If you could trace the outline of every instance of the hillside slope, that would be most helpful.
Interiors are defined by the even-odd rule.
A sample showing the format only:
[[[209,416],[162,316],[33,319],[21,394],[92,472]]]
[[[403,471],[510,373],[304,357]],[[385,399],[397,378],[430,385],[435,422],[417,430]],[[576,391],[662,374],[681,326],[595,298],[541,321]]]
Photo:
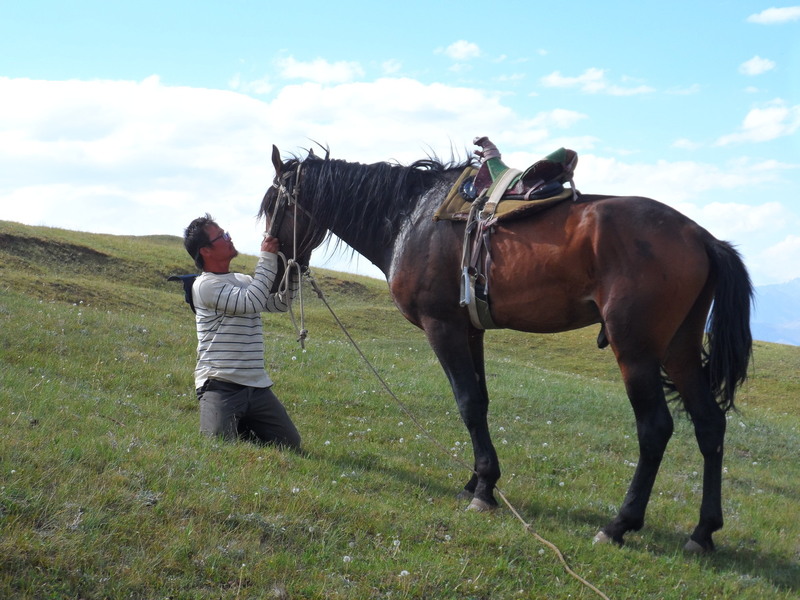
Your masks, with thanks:
[[[390,399],[347,342],[320,300],[306,287],[305,319],[310,336],[303,351],[287,315],[266,315],[267,362],[277,390],[304,435],[304,454],[290,454],[245,443],[225,444],[199,436],[192,376],[195,340],[194,323],[179,286],[165,277],[193,270],[178,238],[108,236],[0,223],[0,554],[0,598],[446,598],[594,598],[504,509],[490,515],[469,514],[454,496],[467,479],[472,449],[443,374],[421,332],[405,321],[394,307],[383,282],[325,271],[314,274],[334,310],[404,405]],[[740,412],[729,414],[724,492],[725,528],[717,534],[718,552],[708,557],[683,556],[680,550],[697,517],[702,469],[691,425],[680,416],[654,492],[645,529],[629,535],[624,549],[592,547],[591,538],[621,502],[637,456],[633,418],[611,352],[595,348],[596,327],[560,335],[538,336],[505,331],[487,332],[487,371],[491,396],[490,425],[503,468],[502,490],[535,530],[561,547],[573,568],[613,598],[795,598],[800,591],[800,467],[796,459],[800,440],[800,347],[756,343],[753,376],[738,397]],[[250,272],[256,259],[243,255],[233,268]]]

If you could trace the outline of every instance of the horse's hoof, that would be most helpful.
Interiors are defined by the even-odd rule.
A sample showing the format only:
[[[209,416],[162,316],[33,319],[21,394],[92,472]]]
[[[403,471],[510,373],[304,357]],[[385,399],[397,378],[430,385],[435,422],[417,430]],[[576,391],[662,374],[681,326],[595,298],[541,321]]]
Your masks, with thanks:
[[[610,544],[614,540],[603,531],[601,529],[595,536],[592,541],[593,545],[602,544]]]
[[[461,500],[472,500],[474,496],[474,494],[465,489],[463,489],[456,495],[456,499]]]
[[[684,551],[691,554],[703,554],[709,551],[708,550],[691,538],[684,546]]]
[[[466,510],[468,511],[483,512],[488,512],[498,508],[478,498],[473,498],[468,506]]]

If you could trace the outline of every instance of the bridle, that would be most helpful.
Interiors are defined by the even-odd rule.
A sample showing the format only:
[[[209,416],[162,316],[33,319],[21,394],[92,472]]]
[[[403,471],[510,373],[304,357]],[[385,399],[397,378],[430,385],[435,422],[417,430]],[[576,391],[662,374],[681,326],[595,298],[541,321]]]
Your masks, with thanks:
[[[270,220],[270,226],[266,234],[277,238],[288,208],[292,207],[292,215],[294,220],[292,228],[292,258],[287,258],[283,252],[277,253],[284,266],[283,277],[278,286],[278,295],[287,302],[291,319],[298,334],[298,341],[303,349],[308,332],[305,327],[304,306],[302,287],[303,272],[308,273],[308,267],[297,263],[298,249],[297,218],[298,212],[302,212],[309,220],[313,220],[311,213],[300,206],[298,201],[302,163],[298,163],[297,169],[293,172],[289,172],[277,175],[271,187],[277,189],[277,196]],[[300,303],[300,321],[299,326],[294,316],[290,291],[290,276],[293,271],[296,271],[298,282],[298,299]],[[287,184],[294,175],[293,185]]]
[[[295,260],[298,255],[297,223],[298,212],[304,215],[313,223],[313,217],[311,213],[300,205],[298,199],[301,179],[302,163],[298,163],[296,170],[277,175],[271,187],[277,190],[277,197],[270,218],[270,226],[266,235],[277,237],[286,215],[287,210],[291,209],[293,217],[292,244],[292,255]],[[306,238],[302,242],[307,242]],[[294,180],[291,184],[288,182]]]
[[[271,225],[267,233],[271,236],[276,236],[282,224],[285,213],[288,206],[298,206],[297,199],[302,164],[298,164],[297,170],[293,173],[292,172],[284,173],[276,177],[271,187],[277,189],[277,197],[275,205],[270,221]],[[294,173],[295,179],[291,193],[287,187],[287,182]]]

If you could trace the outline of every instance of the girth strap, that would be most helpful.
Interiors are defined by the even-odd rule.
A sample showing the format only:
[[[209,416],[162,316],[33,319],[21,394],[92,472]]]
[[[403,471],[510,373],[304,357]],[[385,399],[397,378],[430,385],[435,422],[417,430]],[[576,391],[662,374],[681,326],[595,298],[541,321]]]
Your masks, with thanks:
[[[462,251],[462,274],[460,288],[460,305],[467,308],[471,323],[478,329],[493,329],[498,328],[492,319],[488,302],[487,288],[488,284],[487,276],[490,262],[489,243],[490,227],[486,227],[488,222],[480,216],[483,205],[482,198],[478,198],[472,205],[465,227]],[[483,249],[487,253],[483,269],[480,263]]]

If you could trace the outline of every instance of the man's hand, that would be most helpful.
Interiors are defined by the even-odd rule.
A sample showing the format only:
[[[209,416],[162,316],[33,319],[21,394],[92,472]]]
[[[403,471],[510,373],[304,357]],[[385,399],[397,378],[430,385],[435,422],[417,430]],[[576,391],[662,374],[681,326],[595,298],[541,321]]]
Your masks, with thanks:
[[[266,233],[261,244],[261,251],[276,254],[280,251],[280,243],[277,237],[272,236]]]

